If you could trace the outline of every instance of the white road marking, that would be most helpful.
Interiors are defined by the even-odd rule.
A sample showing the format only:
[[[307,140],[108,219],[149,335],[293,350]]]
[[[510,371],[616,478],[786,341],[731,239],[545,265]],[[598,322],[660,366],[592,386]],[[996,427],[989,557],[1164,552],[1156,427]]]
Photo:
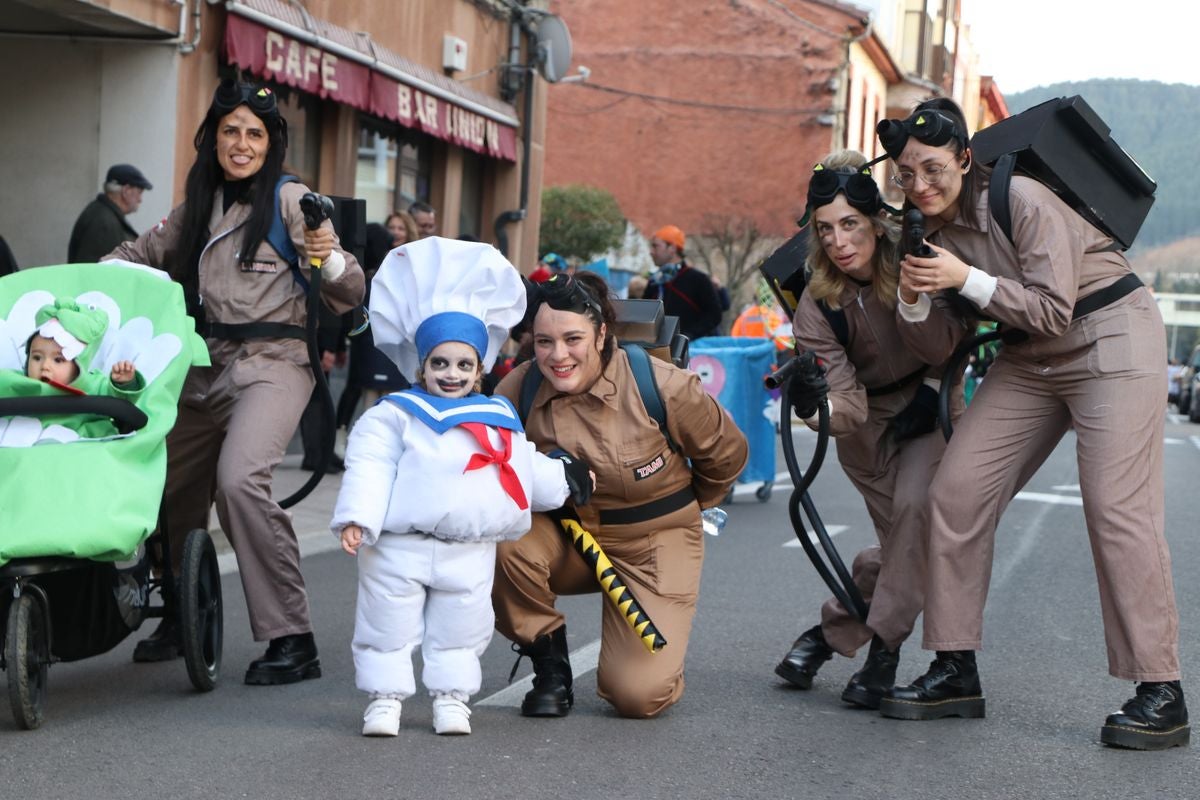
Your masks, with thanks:
[[[1082,506],[1083,502],[1081,497],[1022,491],[1015,496],[1015,499],[1053,504]]]
[[[847,525],[826,525],[826,531],[831,538],[848,529]],[[794,535],[782,545],[783,547],[798,548],[802,547],[801,543]],[[808,536],[810,541],[819,545],[819,540],[813,530],[808,530]]]
[[[533,676],[531,674],[511,684],[505,688],[487,697],[477,701],[474,705],[483,706],[519,707],[524,696],[532,687]],[[570,659],[573,677],[577,677],[597,668],[601,642],[596,640],[570,653]]]
[[[1061,485],[1056,485],[1051,488],[1055,491],[1062,492],[1079,492],[1080,488],[1079,484],[1065,484]]]
[[[1194,446],[1198,449],[1200,449],[1200,436],[1193,435],[1188,438]]]
[[[301,558],[341,549],[340,542],[328,529],[314,531],[298,532],[297,535]],[[235,552],[230,551],[218,554],[218,564],[222,575],[234,574],[238,571]]]
[[[762,482],[740,483],[733,488],[733,494],[735,498],[753,495],[766,481]],[[776,473],[771,483],[774,485],[787,484],[791,483],[789,473],[785,472]]]

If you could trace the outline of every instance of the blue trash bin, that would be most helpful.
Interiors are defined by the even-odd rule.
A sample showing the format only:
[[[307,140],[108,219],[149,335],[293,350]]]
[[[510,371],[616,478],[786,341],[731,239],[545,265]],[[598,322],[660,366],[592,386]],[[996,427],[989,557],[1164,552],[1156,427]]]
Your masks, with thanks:
[[[741,483],[762,482],[768,487],[773,483],[775,475],[775,425],[764,413],[771,398],[763,383],[763,378],[771,372],[774,365],[776,348],[771,340],[741,337],[705,337],[690,343],[690,369],[699,375],[706,390],[724,407],[747,438],[749,445],[749,461],[738,479]]]

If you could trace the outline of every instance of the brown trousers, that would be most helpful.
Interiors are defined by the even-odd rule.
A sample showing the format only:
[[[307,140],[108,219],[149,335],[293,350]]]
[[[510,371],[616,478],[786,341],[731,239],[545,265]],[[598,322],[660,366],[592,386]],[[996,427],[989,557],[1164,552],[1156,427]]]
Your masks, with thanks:
[[[255,641],[311,631],[309,607],[299,564],[299,548],[290,517],[272,497],[272,471],[279,464],[311,394],[314,380],[307,367],[279,357],[277,346],[264,343],[229,360],[226,365],[191,369],[182,392],[178,420],[167,439],[168,467],[165,502],[173,555],[178,559],[187,531],[206,527],[214,498],[220,523],[236,554]]]
[[[872,420],[853,436],[839,438],[837,445],[844,471],[863,496],[880,542],[857,553],[852,566],[852,579],[871,608],[865,624],[846,610],[836,598],[829,598],[821,608],[822,631],[828,644],[841,655],[852,656],[877,633],[889,650],[893,650],[909,637],[923,606],[925,585],[926,534],[928,523],[927,490],[946,446],[941,430],[896,445],[887,429],[887,420]]]
[[[1073,424],[1076,433],[1078,469],[1084,513],[1098,580],[1110,674],[1132,682],[1179,679],[1178,624],[1168,548],[1164,536],[1162,365],[1166,360],[1162,320],[1148,291],[1137,291],[1114,304],[1079,320],[1059,339],[1003,348],[956,430],[931,488],[931,519],[924,647],[931,650],[976,650],[982,647],[982,616],[991,574],[995,531],[1003,509],[1043,457]]]
[[[598,693],[624,717],[652,718],[679,700],[684,690],[683,667],[699,589],[704,545],[695,504],[667,516],[635,526],[620,526],[620,537],[607,536],[602,528],[589,529],[668,644],[652,655],[607,597],[602,602],[601,647],[597,672]],[[554,607],[556,596],[600,592],[596,577],[556,523],[543,514],[534,514],[532,530],[518,541],[499,543],[493,595],[497,629],[513,642],[525,644],[564,625],[565,617]]]

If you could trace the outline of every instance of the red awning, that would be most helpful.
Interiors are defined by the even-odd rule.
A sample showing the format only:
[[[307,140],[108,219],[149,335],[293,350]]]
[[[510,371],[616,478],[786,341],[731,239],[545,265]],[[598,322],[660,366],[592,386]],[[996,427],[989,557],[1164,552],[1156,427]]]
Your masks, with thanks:
[[[370,113],[474,151],[515,162],[517,149],[515,110],[493,98],[461,88],[448,78],[441,79],[451,85],[442,86],[398,69],[394,63],[403,59],[385,51],[386,60],[373,57],[383,49],[377,45],[369,46],[370,56],[335,41],[355,41],[355,34],[325,23],[329,37],[298,29],[281,19],[276,26],[268,15],[249,6],[230,3],[223,48],[229,62],[260,76]]]

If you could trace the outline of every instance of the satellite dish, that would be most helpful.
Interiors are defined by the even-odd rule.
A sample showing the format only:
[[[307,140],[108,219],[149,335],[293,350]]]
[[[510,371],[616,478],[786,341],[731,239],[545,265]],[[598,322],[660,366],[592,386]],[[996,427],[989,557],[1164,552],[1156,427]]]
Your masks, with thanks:
[[[535,31],[537,43],[538,70],[545,80],[551,83],[556,83],[566,76],[570,66],[572,55],[572,46],[569,31],[560,17],[548,13],[538,21]]]

